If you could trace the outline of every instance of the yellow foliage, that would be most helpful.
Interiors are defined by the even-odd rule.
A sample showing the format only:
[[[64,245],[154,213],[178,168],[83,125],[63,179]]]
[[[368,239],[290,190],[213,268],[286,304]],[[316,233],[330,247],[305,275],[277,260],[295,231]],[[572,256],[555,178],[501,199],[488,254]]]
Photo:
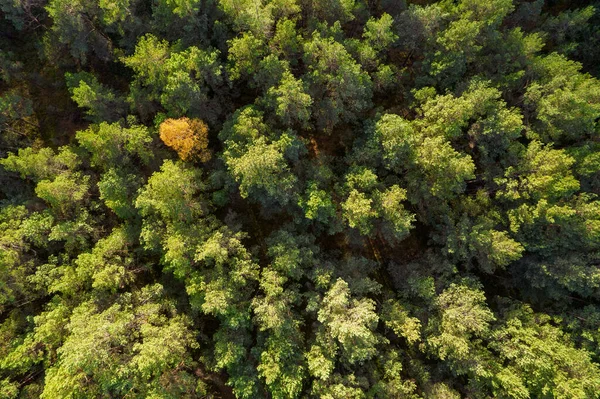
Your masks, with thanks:
[[[160,124],[159,131],[161,140],[168,146],[176,151],[181,159],[185,161],[190,160],[197,157],[201,162],[207,162],[211,157],[211,153],[208,148],[208,127],[201,119],[190,119],[186,117],[177,119],[167,119]]]

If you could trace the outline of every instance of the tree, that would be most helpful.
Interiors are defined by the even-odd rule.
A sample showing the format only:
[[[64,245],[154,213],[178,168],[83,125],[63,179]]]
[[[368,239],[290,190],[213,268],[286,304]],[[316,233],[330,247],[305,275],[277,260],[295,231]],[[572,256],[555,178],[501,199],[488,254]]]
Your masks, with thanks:
[[[285,18],[277,21],[275,32],[269,44],[272,49],[281,57],[283,57],[293,66],[297,65],[299,56],[302,50],[302,36],[298,34],[297,28],[294,20]]]
[[[92,165],[101,168],[107,168],[124,165],[133,166],[134,162],[138,160],[147,165],[153,156],[150,146],[152,142],[152,137],[146,126],[134,125],[130,127],[123,127],[118,123],[109,124],[104,122],[99,125],[93,125],[88,130],[77,132],[76,137],[82,147],[91,154],[90,161]]]
[[[187,114],[211,121],[215,120],[219,112],[219,105],[217,101],[209,96],[211,90],[215,92],[222,83],[222,68],[218,58],[220,53],[212,48],[205,50],[193,46],[181,51],[171,48],[168,42],[159,39],[150,33],[139,39],[133,55],[120,59],[127,66],[133,69],[136,75],[130,98],[138,107],[151,101],[159,102],[171,117],[180,117]]]
[[[88,195],[89,187],[89,176],[78,173],[62,173],[52,180],[41,180],[37,185],[35,190],[36,195],[48,203],[58,216],[66,216],[66,214],[78,211],[81,203]]]
[[[28,177],[36,181],[54,178],[63,172],[77,168],[81,162],[70,147],[61,147],[57,155],[51,148],[45,147],[38,150],[31,147],[24,149],[20,149],[17,154],[11,153],[5,158],[0,161],[3,166],[9,171],[18,172],[23,178]]]
[[[301,80],[295,78],[289,71],[285,71],[278,85],[270,88],[267,93],[271,105],[279,119],[284,126],[291,126],[297,124],[305,128],[309,127],[309,121],[311,117],[311,106],[313,102],[309,94],[307,94]]]
[[[365,361],[375,355],[378,338],[373,331],[378,318],[375,312],[375,304],[372,300],[365,298],[359,300],[351,298],[348,283],[339,278],[331,287],[323,299],[322,306],[318,313],[318,320],[327,329],[327,338],[336,340],[341,347],[343,359],[351,364]]]
[[[66,327],[68,335],[58,352],[58,361],[48,370],[42,398],[73,395],[99,396],[108,395],[123,395],[130,391],[139,392],[140,397],[144,395],[171,395],[192,394],[195,390],[195,379],[190,373],[193,363],[189,351],[197,345],[189,329],[189,320],[184,316],[177,315],[173,304],[161,298],[164,294],[160,285],[146,287],[104,309],[100,308],[92,302],[85,302],[75,308]],[[181,368],[174,375],[172,369],[177,363]]]
[[[155,214],[166,221],[172,222],[179,221],[191,221],[204,214],[203,203],[194,198],[204,188],[204,184],[200,181],[201,171],[169,160],[165,160],[160,170],[152,175],[136,200],[136,205],[142,216]]]
[[[278,141],[269,144],[262,138],[257,139],[252,145],[248,147],[246,152],[238,158],[229,157],[228,163],[233,177],[238,182],[242,197],[248,197],[252,191],[255,198],[260,199],[262,195],[259,191],[263,191],[268,195],[279,199],[284,203],[289,200],[289,192],[293,189],[296,178],[290,173],[284,157],[284,152],[292,143],[293,138],[286,135]]]
[[[2,133],[4,146],[9,147],[20,141],[25,137],[31,140],[37,136],[39,126],[34,113],[33,104],[30,98],[20,90],[9,90],[0,95],[0,130]]]
[[[296,290],[293,286],[283,287],[288,278],[274,270],[264,269],[261,274],[260,285],[265,296],[258,296],[253,299],[253,305],[256,319],[265,341],[261,346],[260,360],[257,370],[275,397],[282,398],[300,396],[306,368],[302,354],[303,348],[302,334],[300,330],[301,319],[296,312],[292,313],[291,309],[299,304],[300,297]]]
[[[306,218],[319,221],[326,224],[332,223],[331,219],[335,218],[336,214],[336,210],[335,205],[330,196],[326,191],[319,188],[316,182],[311,182],[310,181],[305,193],[305,198],[301,198],[299,205],[304,209]]]
[[[465,181],[474,178],[475,167],[472,160],[468,155],[459,153],[451,147],[449,143],[440,138],[426,138],[418,150],[417,155],[417,163],[424,173],[426,183],[429,189],[429,194],[440,199],[448,199],[463,191],[466,185]],[[408,184],[416,184],[415,180]]]
[[[386,49],[392,45],[398,38],[392,29],[393,19],[389,14],[385,13],[378,19],[370,18],[365,25],[365,28],[363,32],[363,37],[367,43],[373,47],[377,51],[381,51]]]
[[[212,155],[208,149],[208,127],[203,121],[196,119],[180,118],[178,119],[167,119],[161,123],[159,130],[161,140],[168,146],[176,150],[180,158],[185,161],[198,157],[202,162],[207,162]]]
[[[53,22],[51,31],[53,35],[46,37],[46,43],[51,46],[56,46],[55,40],[62,45],[68,48],[70,54],[74,59],[83,64],[88,63],[88,57],[92,54],[102,60],[107,62],[112,56],[112,52],[113,44],[109,37],[104,33],[94,20],[100,12],[96,4],[91,3],[84,0],[71,1],[59,0],[51,0],[45,8]]]
[[[139,177],[115,168],[111,168],[103,174],[101,178],[98,182],[98,188],[100,193],[100,197],[108,208],[112,210],[117,216],[124,219],[131,218],[137,215],[134,204],[136,190],[142,185]]]
[[[211,39],[211,25],[218,11],[216,2],[204,3],[199,0],[183,0],[174,2],[166,0],[158,0],[152,4],[152,16],[151,21],[147,21],[152,25],[150,29],[145,25],[143,32],[148,32],[148,30],[171,42],[180,41],[183,46],[198,45],[207,46]],[[134,40],[141,35],[139,33]]]
[[[499,182],[504,183],[506,187],[501,191],[501,196],[509,200],[530,199],[534,200],[545,199],[556,201],[570,196],[580,188],[579,183],[572,174],[571,167],[575,160],[567,155],[564,150],[556,150],[537,141],[532,141],[527,148],[526,152],[521,160],[521,164],[507,169],[505,174],[508,179],[499,179]]]
[[[586,52],[594,53],[593,45],[597,40],[597,32],[593,28],[593,24],[592,20],[596,11],[595,7],[591,6],[565,11],[557,15],[549,15],[543,23],[541,28],[547,35],[547,46],[552,52],[556,51],[558,53],[579,61],[587,61],[589,56]]]
[[[20,299],[24,297],[35,296],[36,292],[27,282],[27,276],[32,275],[35,261],[26,254],[30,250],[31,244],[27,242],[27,219],[28,213],[24,206],[6,206],[1,209],[0,214],[0,224],[3,233],[0,236],[0,244],[3,250],[0,256],[0,275],[2,278],[0,285],[0,312],[4,313],[8,309]]]
[[[225,146],[223,157],[232,176],[239,185],[240,192],[243,198],[250,197],[259,201],[273,199],[283,205],[291,201],[297,179],[292,173],[288,165],[288,159],[292,160],[297,159],[298,155],[302,148],[295,135],[290,131],[283,132],[277,137],[263,121],[263,114],[254,108],[250,106],[237,112],[225,126],[219,135]]]
[[[539,76],[539,81],[529,87],[526,94],[526,99],[528,103],[535,106],[538,123],[536,125],[540,138],[544,141],[565,142],[584,139],[595,133],[597,120],[600,113],[600,109],[597,104],[600,93],[600,86],[597,80],[580,72],[581,65],[569,60],[558,54],[554,53],[544,57],[537,57],[532,67],[533,71]]]
[[[348,22],[354,19],[355,17],[353,13],[356,6],[355,0],[328,0],[324,2],[316,1],[311,1],[311,8],[313,12],[312,16],[316,19],[326,21],[332,24],[337,21],[344,23]]]
[[[418,134],[409,122],[397,115],[391,114],[385,114],[378,120],[375,128],[374,137],[378,146],[375,156],[381,156],[386,167],[397,172],[403,172],[411,162],[414,162],[415,154],[414,150],[418,141]]]
[[[475,226],[470,234],[471,245],[481,268],[486,271],[491,272],[497,267],[504,268],[512,262],[520,259],[525,249],[522,244],[510,237],[507,231],[488,230],[480,225]]]
[[[91,252],[80,254],[75,261],[75,275],[73,281],[78,286],[72,288],[72,292],[76,292],[76,288],[90,284],[93,289],[98,291],[105,290],[114,292],[125,287],[134,280],[134,270],[136,267],[134,259],[128,252],[129,248],[133,246],[134,242],[131,231],[127,231],[125,227],[114,228],[111,234],[97,242]]]
[[[497,40],[500,26],[505,17],[513,11],[514,7],[511,0],[499,0],[489,3],[489,6],[483,6],[473,1],[463,1],[455,5],[434,5],[428,11],[435,15],[434,24],[425,23],[431,29],[427,34],[426,60],[423,64],[423,75],[430,75],[423,77],[422,81],[431,84],[435,84],[442,90],[455,88],[470,68],[476,68],[479,61],[486,59],[487,45],[493,48],[490,44],[503,43]],[[421,12],[420,19],[429,16]]]
[[[508,369],[521,379],[525,393],[522,397],[540,395],[550,392],[559,397],[584,398],[594,394],[600,385],[600,371],[597,365],[590,363],[590,355],[587,351],[575,348],[565,335],[556,327],[552,326],[550,316],[534,313],[528,306],[515,306],[507,312],[505,323],[493,333],[493,339],[490,346],[495,350],[499,351],[501,359],[508,363]],[[534,374],[538,375],[536,379],[529,379],[525,376]]]
[[[594,7],[565,1],[459,0],[398,1],[388,0],[0,0],[0,341],[0,398],[328,398],[592,398],[600,393],[600,85],[600,12]]]
[[[405,338],[410,345],[421,341],[421,323],[418,318],[409,316],[409,312],[405,308],[401,302],[394,300],[388,300],[384,305],[382,311],[382,317],[387,327],[391,329],[396,335]]]
[[[82,108],[87,108],[86,114],[91,121],[95,123],[108,122],[114,122],[124,115],[125,108],[125,104],[123,99],[119,97],[110,89],[98,82],[97,78],[94,75],[84,72],[73,74],[68,72],[65,76],[66,81],[73,100]]]
[[[346,184],[342,191],[347,198],[342,204],[343,214],[350,227],[358,229],[361,234],[370,236],[375,226],[386,238],[392,241],[404,238],[412,226],[415,217],[405,209],[401,202],[407,199],[405,190],[396,184],[386,188],[384,184],[379,181],[373,170],[365,167],[354,166],[346,176]]]
[[[489,333],[490,323],[496,319],[485,303],[485,296],[476,282],[466,281],[461,284],[451,284],[436,300],[440,313],[440,318],[431,322],[438,331],[429,338],[428,343],[442,360],[448,358],[460,361],[467,358],[472,350],[471,337],[481,337]],[[459,373],[460,368],[456,368]]]
[[[362,70],[361,66],[352,58],[343,45],[331,37],[323,37],[315,31],[310,41],[305,42],[304,49],[304,61],[308,68],[308,72],[304,78],[309,84],[309,93],[313,99],[313,114],[316,120],[316,127],[330,133],[334,126],[341,121],[355,120],[359,113],[371,105],[372,82],[368,74]]]
[[[230,62],[230,66],[228,70],[231,80],[239,79],[242,77],[247,78],[258,71],[260,60],[265,56],[265,46],[263,40],[259,37],[254,36],[251,32],[246,32],[240,37],[232,39],[229,43],[229,53],[228,58]]]
[[[40,22],[36,14],[38,14],[44,3],[43,1],[26,1],[18,0],[20,1],[3,2],[0,5],[0,9],[5,14],[6,19],[10,20],[15,29],[19,31],[30,29],[38,25]]]
[[[133,69],[139,79],[147,84],[156,85],[160,83],[163,79],[163,68],[166,61],[170,55],[170,51],[168,42],[164,40],[160,40],[154,35],[149,34],[140,38],[136,46],[134,55],[121,59],[123,63]]]
[[[412,224],[415,219],[414,215],[409,212],[401,203],[407,199],[407,191],[399,186],[397,185],[393,185],[380,195],[377,200],[380,211],[379,211],[383,218],[389,226],[385,226],[390,232],[395,239],[402,239],[406,237],[413,226]]]
[[[227,0],[220,0],[219,3],[221,8],[232,22],[238,32],[251,31],[254,35],[263,37],[270,34],[274,20],[290,16],[300,11],[300,7],[295,0],[277,1],[268,0],[264,1],[254,0],[245,0],[241,1]]]

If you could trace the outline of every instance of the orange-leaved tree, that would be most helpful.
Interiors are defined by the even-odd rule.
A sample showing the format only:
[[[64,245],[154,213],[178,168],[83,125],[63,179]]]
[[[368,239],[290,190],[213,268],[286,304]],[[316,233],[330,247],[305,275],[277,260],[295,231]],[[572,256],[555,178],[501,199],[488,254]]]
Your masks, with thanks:
[[[183,116],[182,118],[174,119],[169,118],[162,122],[159,128],[160,136],[161,140],[168,146],[175,150],[181,159],[185,161],[194,159],[196,158],[203,162],[207,162],[211,157],[211,152],[208,148],[208,127],[201,119],[191,119]]]

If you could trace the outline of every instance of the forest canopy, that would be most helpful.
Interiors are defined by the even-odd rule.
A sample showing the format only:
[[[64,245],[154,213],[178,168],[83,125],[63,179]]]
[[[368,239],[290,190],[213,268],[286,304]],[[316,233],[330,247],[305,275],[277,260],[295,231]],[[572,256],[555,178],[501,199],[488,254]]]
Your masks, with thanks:
[[[0,0],[0,398],[105,398],[442,399],[465,398],[599,398],[600,381],[600,3],[557,0]]]

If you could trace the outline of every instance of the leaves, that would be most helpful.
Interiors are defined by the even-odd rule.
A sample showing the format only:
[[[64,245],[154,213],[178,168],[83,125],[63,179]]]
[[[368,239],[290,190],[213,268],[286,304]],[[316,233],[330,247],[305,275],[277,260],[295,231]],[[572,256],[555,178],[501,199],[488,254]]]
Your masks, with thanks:
[[[12,0],[1,3],[0,111],[0,397],[239,398],[591,398],[600,391],[600,305],[600,159],[598,155],[600,14],[592,5],[582,8],[565,1],[470,0],[417,2],[340,0],[158,0],[154,1]]]
[[[176,150],[181,159],[185,161],[197,157],[205,163],[209,160],[211,155],[209,150],[207,150],[208,142],[208,128],[204,122],[200,120],[191,120],[187,118],[181,118],[179,119],[167,119],[161,123],[159,130],[161,139],[167,145]]]

